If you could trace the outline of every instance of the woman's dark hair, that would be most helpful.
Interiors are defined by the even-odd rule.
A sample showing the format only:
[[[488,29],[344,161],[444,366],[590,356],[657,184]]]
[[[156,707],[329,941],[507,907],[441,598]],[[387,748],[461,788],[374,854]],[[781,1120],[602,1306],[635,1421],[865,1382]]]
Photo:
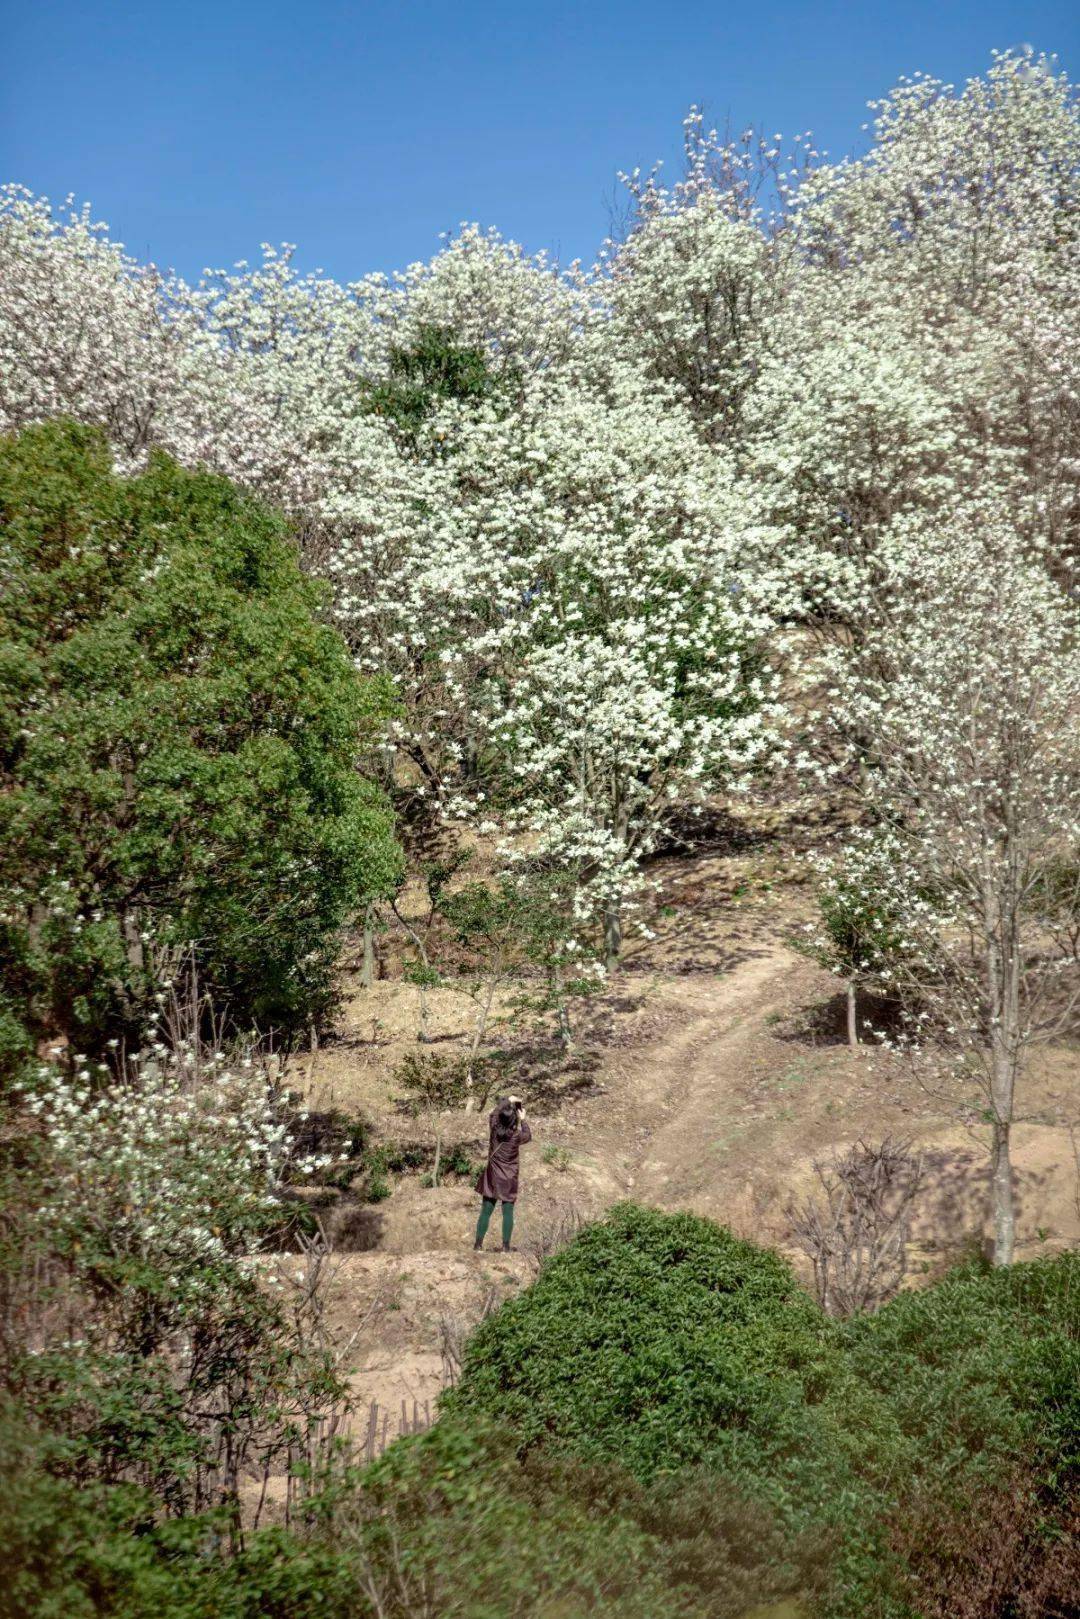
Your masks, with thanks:
[[[495,1136],[498,1141],[505,1141],[514,1135],[518,1127],[518,1106],[507,1098],[500,1101],[496,1109],[495,1124]]]

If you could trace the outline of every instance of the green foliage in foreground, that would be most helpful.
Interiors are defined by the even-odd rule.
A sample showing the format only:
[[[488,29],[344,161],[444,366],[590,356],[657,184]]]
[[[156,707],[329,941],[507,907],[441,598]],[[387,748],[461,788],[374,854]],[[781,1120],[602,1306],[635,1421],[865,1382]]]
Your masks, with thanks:
[[[20,1481],[0,1528],[12,1553],[10,1592],[41,1590],[43,1614],[143,1615],[357,1619],[408,1619],[421,1612],[444,1619],[580,1619],[736,1619],[793,1594],[801,1614],[863,1619],[1021,1619],[1068,1609],[1079,1548],[1075,1538],[1080,1426],[1080,1255],[1067,1255],[999,1272],[969,1266],[862,1319],[832,1322],[796,1287],[784,1262],[705,1220],[622,1206],[548,1262],[534,1286],[487,1319],[471,1341],[462,1382],[433,1431],[397,1445],[365,1474],[342,1470],[297,1532],[261,1531],[229,1559],[209,1517],[162,1524],[127,1485],[103,1491],[83,1454],[77,1497],[71,1463],[22,1431]],[[956,1547],[972,1548],[961,1568]]]
[[[834,1324],[796,1287],[785,1262],[704,1220],[625,1206],[550,1261],[535,1286],[486,1321],[471,1340],[461,1384],[449,1403],[454,1420],[503,1421],[523,1453],[537,1446],[627,1468],[649,1486],[666,1477],[677,1493],[685,1468],[704,1469],[768,1514],[795,1545],[827,1547],[832,1574],[823,1610],[839,1616],[913,1613],[893,1545],[907,1514],[935,1504],[978,1520],[981,1502],[1023,1469],[1034,1523],[1057,1503],[1075,1502],[1080,1476],[1080,1254],[1005,1270],[963,1269],[926,1292],[904,1294],[875,1315]]]
[[[590,1469],[568,1459],[536,1458],[522,1468],[499,1429],[443,1423],[415,1444],[401,1445],[362,1478],[347,1472],[295,1531],[259,1530],[236,1555],[228,1555],[225,1517],[207,1514],[162,1522],[151,1495],[130,1486],[74,1481],[61,1445],[30,1429],[0,1404],[0,1462],[14,1486],[0,1501],[7,1581],[0,1586],[0,1619],[90,1619],[91,1614],[121,1619],[304,1619],[414,1619],[418,1613],[488,1619],[528,1614],[543,1619],[575,1619],[586,1612],[602,1619],[737,1619],[763,1590],[781,1590],[793,1578],[790,1552],[773,1526],[708,1474],[685,1479],[678,1490],[644,1487],[616,1468]],[[762,1557],[771,1557],[774,1574],[761,1576]]]
[[[0,1590],[0,1619],[151,1619],[312,1619],[365,1611],[348,1607],[356,1587],[352,1569],[328,1544],[309,1542],[280,1530],[261,1531],[237,1557],[228,1555],[225,1517],[208,1514],[163,1522],[155,1499],[142,1489],[74,1477],[63,1446],[27,1425],[0,1400],[0,1468],[6,1484],[0,1495],[0,1539],[4,1547]]]
[[[728,1438],[741,1451],[752,1434],[811,1439],[810,1429],[797,1433],[841,1374],[840,1356],[829,1323],[777,1254],[739,1240],[709,1221],[622,1206],[551,1260],[535,1285],[483,1324],[470,1343],[463,1382],[451,1401],[455,1414],[476,1413],[506,1421],[524,1450],[545,1436],[556,1436],[589,1461],[617,1460],[643,1478],[712,1457]]]
[[[63,1034],[88,1052],[139,1021],[148,989],[147,956],[151,946],[196,942],[205,979],[235,1020],[285,1025],[313,1014],[327,991],[327,966],[338,924],[356,903],[393,885],[400,866],[387,805],[355,771],[357,749],[387,706],[384,691],[357,679],[341,637],[320,619],[320,594],[303,576],[282,521],[218,476],[183,470],[159,454],[139,478],[116,477],[103,435],[87,428],[53,422],[0,442],[0,957],[6,991],[0,1010],[0,1062],[16,1063],[35,1037]]]

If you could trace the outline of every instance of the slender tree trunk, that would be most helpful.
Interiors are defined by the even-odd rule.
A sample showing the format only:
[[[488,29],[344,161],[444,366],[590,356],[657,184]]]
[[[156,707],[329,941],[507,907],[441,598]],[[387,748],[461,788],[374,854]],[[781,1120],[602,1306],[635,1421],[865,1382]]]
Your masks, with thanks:
[[[621,952],[622,932],[621,908],[618,902],[613,902],[605,908],[604,921],[605,966],[608,973],[613,972],[617,966]]]
[[[436,1125],[435,1134],[435,1152],[432,1177],[432,1185],[435,1189],[439,1183],[439,1175],[441,1163],[442,1124],[440,1119]]]
[[[621,894],[607,902],[604,915],[605,968],[609,974],[617,967],[623,939]],[[624,849],[628,853],[628,814],[620,792],[616,799],[612,830]]]
[[[857,988],[854,979],[849,979],[847,986],[847,1030],[849,1046],[853,1049],[858,1049],[859,1043],[857,1020]]]
[[[469,1113],[474,1110],[476,1103],[473,1094],[474,1072],[477,1055],[485,1034],[493,1002],[497,981],[494,975],[489,981],[486,995],[481,1003],[468,1053],[465,1084],[468,1093],[465,1104],[465,1112]]]
[[[128,964],[134,973],[140,974],[145,971],[146,961],[145,947],[140,935],[139,924],[133,911],[129,910],[124,913],[122,927]]]
[[[1015,905],[1010,902],[1016,885],[1008,885],[1004,904],[990,880],[984,882],[987,947],[986,959],[990,1025],[990,1081],[992,1118],[991,1200],[994,1232],[993,1264],[1006,1266],[1013,1262],[1015,1241],[1015,1212],[1013,1195],[1010,1138],[1020,1046],[1019,1009],[1020,995],[1021,955]],[[1013,850],[1008,849],[1005,858],[1006,869],[1011,871]]]
[[[573,1047],[573,1033],[564,988],[562,968],[558,962],[549,961],[547,966],[549,999],[556,1015],[558,1035],[564,1052],[569,1053]]]
[[[375,908],[373,903],[369,903],[365,911],[363,931],[363,949],[360,981],[363,988],[369,989],[373,986],[375,973],[374,938]]]
[[[392,911],[416,949],[420,966],[419,999],[419,1012],[417,1042],[426,1044],[430,1042],[428,1031],[428,1016],[427,985],[426,978],[430,968],[429,960],[424,939],[402,916],[397,907],[396,902],[392,902]]]
[[[994,1228],[993,1263],[998,1266],[1010,1265],[1013,1261],[1015,1241],[1015,1218],[1010,1150],[1010,1125],[1008,1121],[995,1120],[993,1127],[992,1162],[992,1193]]]
[[[1017,1057],[1015,1041],[1015,986],[1009,981],[1016,978],[1016,963],[1006,959],[1000,1016],[992,1028],[991,1102],[993,1115],[992,1138],[991,1188],[994,1235],[993,1258],[994,1265],[1009,1265],[1013,1262],[1015,1239],[1015,1217],[1010,1146],[1011,1125],[1013,1117]],[[998,1006],[991,1009],[998,1014]]]

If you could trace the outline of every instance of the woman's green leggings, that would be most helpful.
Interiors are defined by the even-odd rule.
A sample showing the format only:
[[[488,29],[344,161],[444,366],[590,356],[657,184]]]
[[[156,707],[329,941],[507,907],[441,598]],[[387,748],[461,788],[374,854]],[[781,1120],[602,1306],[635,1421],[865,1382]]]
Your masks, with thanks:
[[[477,1225],[475,1239],[477,1244],[482,1243],[486,1235],[497,1200],[484,1198]],[[514,1219],[514,1202],[502,1201],[502,1240],[504,1245],[509,1245],[513,1229]]]

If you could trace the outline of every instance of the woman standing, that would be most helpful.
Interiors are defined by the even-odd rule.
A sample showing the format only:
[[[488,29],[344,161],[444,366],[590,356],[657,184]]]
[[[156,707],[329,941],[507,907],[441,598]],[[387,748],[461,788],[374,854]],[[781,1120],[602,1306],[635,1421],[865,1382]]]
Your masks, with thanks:
[[[514,1222],[514,1206],[518,1191],[519,1151],[521,1146],[531,1141],[531,1132],[520,1097],[510,1096],[500,1101],[489,1117],[490,1133],[488,1162],[475,1187],[483,1200],[476,1230],[474,1249],[481,1250],[497,1200],[502,1202],[502,1250],[508,1253]]]

